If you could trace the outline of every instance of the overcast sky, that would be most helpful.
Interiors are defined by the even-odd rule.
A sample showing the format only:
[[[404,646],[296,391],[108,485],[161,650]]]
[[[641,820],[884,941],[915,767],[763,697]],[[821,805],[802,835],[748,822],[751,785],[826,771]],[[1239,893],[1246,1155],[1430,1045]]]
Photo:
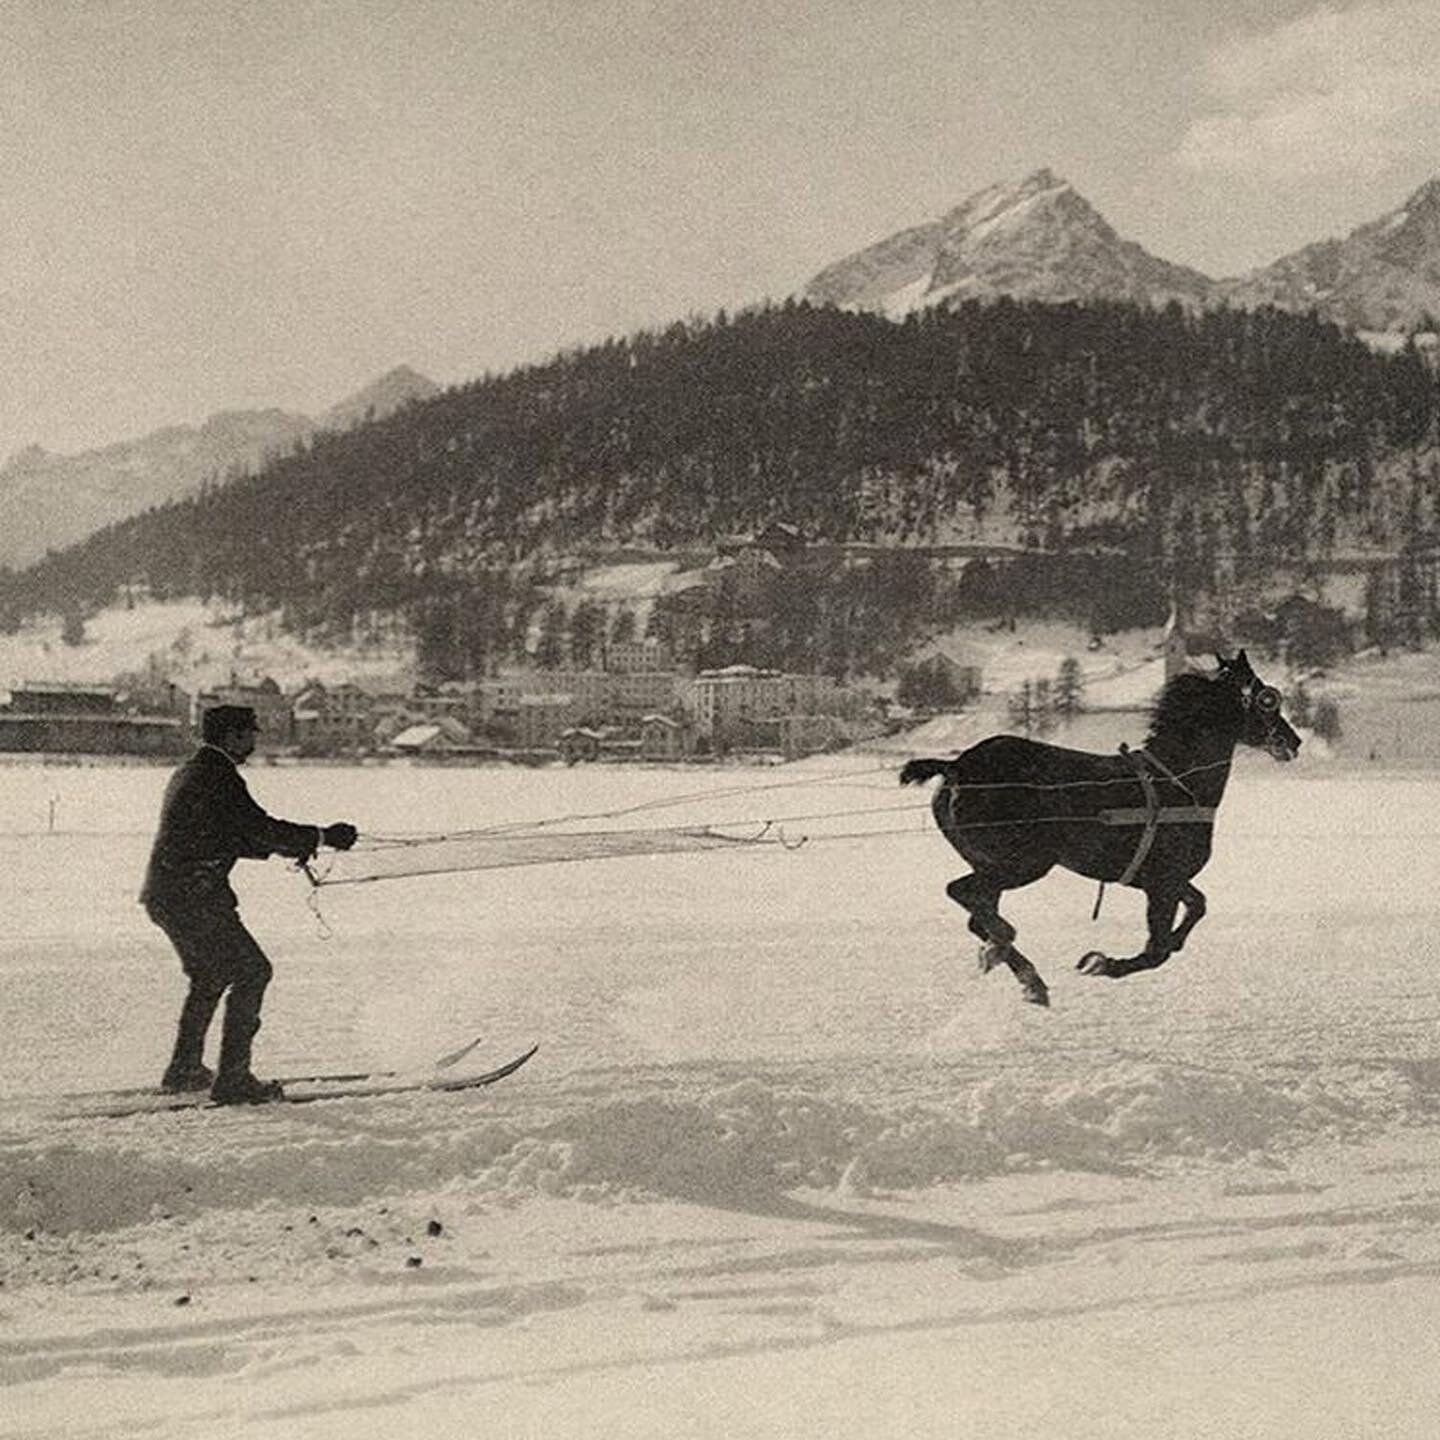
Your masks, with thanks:
[[[1120,231],[1161,257],[1217,275],[1234,274],[1389,211],[1440,168],[1440,5],[1434,0],[1316,6],[1309,0],[277,0],[0,0],[0,460],[28,442],[72,452],[231,408],[277,406],[315,414],[398,363],[450,384],[614,334],[792,292],[827,263],[900,228],[936,217],[978,189],[1048,166],[1075,185]]]

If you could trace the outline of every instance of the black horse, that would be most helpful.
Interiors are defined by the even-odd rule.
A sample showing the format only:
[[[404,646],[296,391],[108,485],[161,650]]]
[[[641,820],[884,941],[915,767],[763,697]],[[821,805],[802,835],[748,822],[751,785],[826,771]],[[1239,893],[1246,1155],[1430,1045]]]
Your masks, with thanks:
[[[1256,746],[1282,762],[1295,758],[1301,740],[1281,714],[1281,694],[1258,679],[1243,649],[1211,675],[1183,672],[1167,682],[1152,711],[1150,733],[1142,749],[1104,756],[1011,736],[990,736],[953,759],[913,759],[900,770],[901,785],[944,777],[931,805],[939,828],[974,870],[947,885],[947,895],[970,913],[969,928],[985,942],[980,955],[983,971],[1006,962],[1031,1003],[1048,1005],[1048,989],[1030,961],[1014,947],[1015,929],[997,910],[1002,893],[1037,881],[1057,864],[1092,879],[1129,885],[1146,892],[1149,934],[1143,952],[1116,959],[1091,950],[1077,964],[1085,975],[1120,977],[1160,965],[1182,945],[1207,908],[1203,894],[1190,882],[1210,857],[1215,813],[1224,794],[1236,744]],[[1182,903],[1186,914],[1177,928],[1173,922]]]

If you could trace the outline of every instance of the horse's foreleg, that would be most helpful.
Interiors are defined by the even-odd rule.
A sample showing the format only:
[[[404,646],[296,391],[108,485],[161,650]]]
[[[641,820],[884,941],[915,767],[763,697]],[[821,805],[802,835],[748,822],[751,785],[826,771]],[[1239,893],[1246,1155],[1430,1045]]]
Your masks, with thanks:
[[[1002,962],[1007,965],[1020,983],[1025,1001],[1043,1006],[1049,1005],[1048,988],[1030,960],[1014,947],[1017,931],[998,912],[999,899],[1004,888],[973,873],[952,881],[946,888],[949,898],[969,913],[968,928],[985,942],[981,949],[979,963],[983,974]]]
[[[1170,945],[1172,953],[1181,950],[1190,932],[1205,914],[1207,907],[1206,897],[1193,884],[1187,883],[1183,888],[1180,895],[1180,902],[1184,907],[1185,913],[1181,922],[1171,936]]]
[[[1076,966],[1083,974],[1116,978],[1159,966],[1183,945],[1185,937],[1204,912],[1205,902],[1199,891],[1187,884],[1184,888],[1147,891],[1147,917],[1148,937],[1145,949],[1135,956],[1120,958],[1109,957],[1098,951],[1087,952]],[[1173,920],[1183,899],[1186,910],[1184,922],[1177,929]]]

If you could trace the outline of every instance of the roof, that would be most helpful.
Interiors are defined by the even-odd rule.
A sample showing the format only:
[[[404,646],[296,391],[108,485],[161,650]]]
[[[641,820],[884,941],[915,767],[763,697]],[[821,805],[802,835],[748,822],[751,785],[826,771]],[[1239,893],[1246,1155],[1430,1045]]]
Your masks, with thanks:
[[[734,664],[729,666],[700,672],[695,678],[699,680],[728,680],[777,676],[779,672],[761,669],[752,665],[744,664]]]
[[[12,688],[16,691],[39,694],[99,695],[113,696],[115,692],[114,686],[99,683],[43,680],[34,681],[28,680]]]
[[[442,729],[437,723],[411,725],[393,737],[389,743],[393,747],[405,749],[423,747],[442,735]]]

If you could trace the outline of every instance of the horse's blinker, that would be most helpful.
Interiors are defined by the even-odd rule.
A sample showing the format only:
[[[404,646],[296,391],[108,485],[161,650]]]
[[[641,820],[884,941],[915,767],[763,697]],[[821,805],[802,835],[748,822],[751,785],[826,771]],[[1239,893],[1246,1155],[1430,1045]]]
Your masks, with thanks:
[[[1248,687],[1246,694],[1246,705],[1264,715],[1275,715],[1280,711],[1282,700],[1280,692],[1275,688],[1268,685],[1259,684]]]

